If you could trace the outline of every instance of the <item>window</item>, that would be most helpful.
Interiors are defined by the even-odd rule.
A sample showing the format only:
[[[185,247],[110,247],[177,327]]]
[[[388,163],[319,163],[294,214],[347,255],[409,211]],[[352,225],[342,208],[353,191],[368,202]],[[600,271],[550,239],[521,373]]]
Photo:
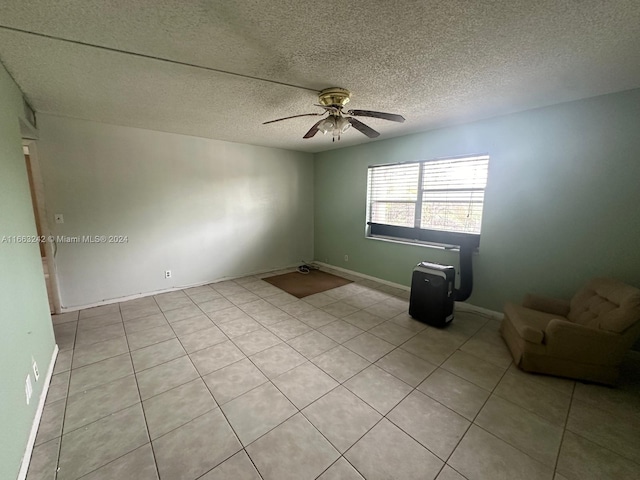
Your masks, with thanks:
[[[409,240],[458,245],[461,238],[477,237],[478,244],[481,229],[484,195],[486,185],[489,159],[488,155],[471,156],[374,166],[369,167],[368,176],[368,235],[405,239]]]

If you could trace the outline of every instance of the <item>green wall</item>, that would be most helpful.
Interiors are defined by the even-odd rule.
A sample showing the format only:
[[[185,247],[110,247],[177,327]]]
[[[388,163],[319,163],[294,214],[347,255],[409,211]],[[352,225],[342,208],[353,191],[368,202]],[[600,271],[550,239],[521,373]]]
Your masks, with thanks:
[[[52,355],[55,346],[38,244],[10,244],[2,242],[2,236],[23,235],[37,235],[29,190],[25,161],[22,151],[19,117],[22,113],[22,97],[18,88],[0,63],[0,336],[0,479],[15,479],[18,474]],[[33,383],[34,389],[30,404],[25,403],[25,381],[27,374],[31,372],[31,356],[38,362],[40,373],[39,381]]]
[[[640,237],[640,93],[639,89],[524,112],[477,122],[317,154],[315,164],[315,260],[409,286],[412,267],[421,260],[457,265],[457,254],[427,247],[393,243],[364,238],[367,171],[369,165],[486,152],[491,156],[483,219],[480,253],[474,257],[474,291],[468,303],[499,311],[505,301],[519,301],[526,291],[568,297],[591,276],[610,275],[640,287],[640,255],[638,248]]]

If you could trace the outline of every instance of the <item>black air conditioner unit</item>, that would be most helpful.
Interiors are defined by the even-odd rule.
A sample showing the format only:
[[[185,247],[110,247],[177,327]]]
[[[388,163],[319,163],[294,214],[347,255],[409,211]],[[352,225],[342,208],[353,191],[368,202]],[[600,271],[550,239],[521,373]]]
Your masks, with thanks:
[[[409,314],[415,319],[436,327],[444,327],[451,323],[454,317],[454,302],[467,300],[471,294],[473,286],[472,261],[472,254],[479,245],[479,235],[454,234],[451,238],[455,238],[460,247],[460,289],[455,289],[455,267],[429,262],[421,262],[413,270],[411,286]]]

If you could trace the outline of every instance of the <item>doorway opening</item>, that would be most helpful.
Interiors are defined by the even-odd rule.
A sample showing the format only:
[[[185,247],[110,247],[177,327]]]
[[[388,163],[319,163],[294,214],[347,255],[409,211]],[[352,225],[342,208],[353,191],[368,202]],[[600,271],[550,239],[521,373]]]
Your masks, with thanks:
[[[61,310],[55,264],[56,245],[55,242],[49,241],[51,234],[48,223],[45,205],[44,187],[41,173],[37,157],[37,148],[34,140],[26,139],[23,142],[23,151],[28,175],[29,185],[37,232],[38,238],[46,240],[39,243],[40,253],[50,309],[50,314],[61,313]]]

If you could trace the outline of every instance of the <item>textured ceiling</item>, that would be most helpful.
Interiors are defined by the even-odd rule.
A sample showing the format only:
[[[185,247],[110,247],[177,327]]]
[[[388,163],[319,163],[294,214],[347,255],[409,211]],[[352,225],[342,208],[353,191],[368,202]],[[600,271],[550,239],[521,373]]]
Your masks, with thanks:
[[[386,111],[406,116],[404,125],[371,118],[362,120],[381,132],[381,139],[413,132],[623,90],[640,87],[640,2],[636,0],[563,0],[325,1],[321,2],[240,0],[161,1],[157,0],[2,0],[0,7],[0,58],[37,111],[96,121],[254,144],[313,152],[371,141],[353,129],[334,144],[321,134],[307,141],[301,137],[317,119],[309,117],[262,126],[262,122],[280,117],[317,111],[315,91],[336,85],[352,90],[350,108]]]

